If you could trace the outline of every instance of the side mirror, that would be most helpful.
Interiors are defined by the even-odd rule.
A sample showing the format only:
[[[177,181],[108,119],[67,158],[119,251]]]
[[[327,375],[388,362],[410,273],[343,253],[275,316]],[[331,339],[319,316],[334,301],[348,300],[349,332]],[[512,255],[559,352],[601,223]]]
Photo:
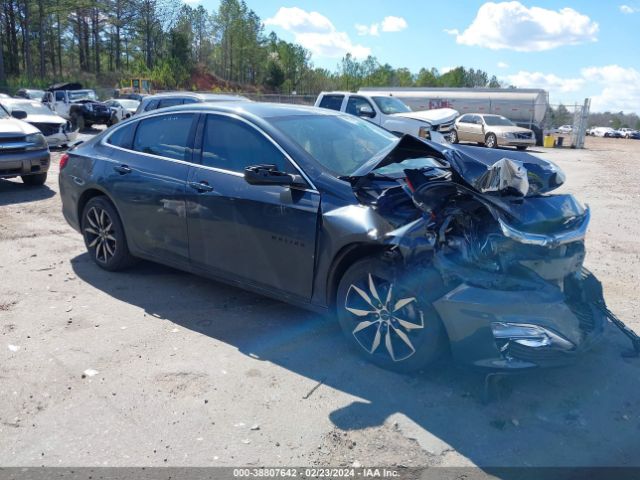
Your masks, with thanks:
[[[11,112],[11,116],[17,119],[22,120],[26,118],[27,116],[27,112],[22,110],[14,110]]]
[[[357,108],[357,113],[359,117],[372,118],[375,116],[375,112],[369,107],[363,106]]]
[[[244,173],[244,178],[246,182],[252,185],[278,185],[289,186],[303,183],[301,178],[299,176],[279,171],[275,165],[269,164],[262,164],[246,167]]]

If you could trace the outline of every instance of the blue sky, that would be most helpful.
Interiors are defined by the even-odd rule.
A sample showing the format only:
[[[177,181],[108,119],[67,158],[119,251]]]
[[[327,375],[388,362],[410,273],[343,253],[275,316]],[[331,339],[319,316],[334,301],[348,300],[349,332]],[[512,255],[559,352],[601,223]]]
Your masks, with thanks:
[[[484,70],[510,84],[523,87],[539,87],[549,90],[552,103],[581,103],[585,97],[592,97],[592,110],[634,111],[640,113],[640,56],[637,52],[640,24],[640,0],[563,1],[547,0],[496,2],[472,1],[441,1],[326,0],[322,1],[294,0],[287,2],[267,0],[246,0],[248,5],[263,19],[267,33],[272,30],[284,39],[300,43],[312,52],[312,60],[315,65],[335,69],[341,57],[348,51],[357,56],[375,55],[381,63],[387,62],[395,67],[407,67],[415,73],[423,66],[444,70],[460,65]],[[207,9],[217,8],[219,0],[199,0]]]

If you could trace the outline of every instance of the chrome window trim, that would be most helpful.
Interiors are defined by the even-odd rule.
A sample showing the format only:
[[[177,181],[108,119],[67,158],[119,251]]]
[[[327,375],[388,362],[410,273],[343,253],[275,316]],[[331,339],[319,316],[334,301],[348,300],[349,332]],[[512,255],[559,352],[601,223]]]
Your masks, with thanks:
[[[218,172],[235,176],[244,177],[243,173],[216,167],[205,166],[199,163],[184,161],[124,148],[111,144],[107,143],[108,139],[118,130],[145,119],[163,115],[180,114],[186,114],[219,115],[236,119],[250,126],[261,134],[277,148],[280,152],[294,167],[311,187],[298,190],[320,193],[314,184],[306,174],[285,150],[268,134],[258,126],[236,114],[225,112],[210,112],[198,110],[183,110],[175,112],[159,112],[146,115],[142,118],[136,119],[135,118],[123,125],[115,126],[113,130],[104,136],[100,141],[100,145],[126,152],[131,152],[158,159],[185,164]]]

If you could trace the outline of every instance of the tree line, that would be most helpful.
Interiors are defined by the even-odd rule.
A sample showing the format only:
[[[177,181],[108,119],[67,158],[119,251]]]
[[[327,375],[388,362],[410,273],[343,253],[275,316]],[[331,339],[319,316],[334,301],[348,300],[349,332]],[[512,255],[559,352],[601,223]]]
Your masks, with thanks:
[[[206,75],[214,88],[243,90],[249,87],[266,92],[313,94],[329,89],[356,89],[363,86],[501,87],[499,80],[483,71],[458,67],[446,72],[425,68],[416,73],[381,63],[373,56],[360,60],[347,53],[333,71],[312,65],[310,51],[297,44],[285,41],[272,32],[265,32],[263,22],[244,0],[221,0],[218,9],[210,12],[201,5],[191,6],[179,0],[1,0],[0,17],[0,87],[7,91],[21,87],[42,87],[55,81],[81,81],[92,86],[114,87],[125,85],[128,78],[149,78],[156,89],[197,88],[197,75]]]

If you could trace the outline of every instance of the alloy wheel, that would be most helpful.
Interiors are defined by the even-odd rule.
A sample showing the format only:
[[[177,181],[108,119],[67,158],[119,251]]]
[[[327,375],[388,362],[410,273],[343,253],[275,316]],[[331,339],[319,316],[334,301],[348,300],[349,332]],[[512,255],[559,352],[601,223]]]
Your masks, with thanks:
[[[95,257],[98,262],[107,263],[115,255],[117,243],[113,226],[113,222],[107,211],[99,207],[95,206],[88,210],[86,216],[87,224],[84,229],[87,240],[87,244],[89,248],[94,248]]]
[[[344,307],[352,316],[355,324],[352,333],[359,345],[370,354],[386,355],[396,362],[404,360],[417,353],[411,339],[412,331],[424,328],[424,316],[419,307],[415,296],[396,295],[398,288],[391,282],[376,277],[369,273],[367,281],[363,281],[361,285],[351,284],[347,293]]]

